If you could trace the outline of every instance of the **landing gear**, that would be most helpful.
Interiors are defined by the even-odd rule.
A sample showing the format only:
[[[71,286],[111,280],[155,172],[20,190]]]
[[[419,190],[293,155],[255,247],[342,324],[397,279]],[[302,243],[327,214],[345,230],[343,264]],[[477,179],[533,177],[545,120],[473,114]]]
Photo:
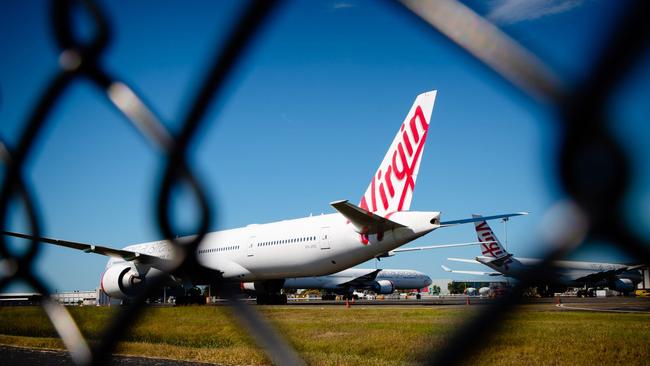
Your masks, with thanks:
[[[594,288],[590,288],[588,289],[582,289],[577,291],[576,295],[579,297],[594,297],[596,296],[596,292]]]
[[[258,305],[283,305],[287,303],[287,298],[286,294],[282,294],[281,291],[284,284],[284,280],[272,280],[268,281],[260,282],[255,282],[254,286],[256,291]]]

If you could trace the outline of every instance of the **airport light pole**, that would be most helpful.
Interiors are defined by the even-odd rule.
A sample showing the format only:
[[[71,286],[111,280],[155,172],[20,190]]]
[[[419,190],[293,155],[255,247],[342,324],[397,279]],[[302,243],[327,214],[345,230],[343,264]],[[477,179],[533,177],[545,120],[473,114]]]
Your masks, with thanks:
[[[504,229],[505,233],[504,238],[505,236],[505,250],[508,251],[508,242],[507,227],[507,223],[509,220],[508,216],[507,218],[503,218],[502,221],[504,225]],[[508,277],[505,277],[506,281],[506,283],[509,287],[509,281]]]
[[[508,236],[507,227],[507,223],[509,220],[509,218],[507,217],[505,218],[503,218],[502,221],[504,225],[505,237],[505,246],[506,252],[508,249]]]

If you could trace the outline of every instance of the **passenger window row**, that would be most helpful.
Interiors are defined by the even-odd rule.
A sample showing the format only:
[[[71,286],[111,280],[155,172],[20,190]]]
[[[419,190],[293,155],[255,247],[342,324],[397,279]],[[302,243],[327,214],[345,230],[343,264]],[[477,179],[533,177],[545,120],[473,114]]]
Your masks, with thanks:
[[[314,241],[316,240],[316,236],[308,236],[310,237],[305,237],[289,239],[270,241],[257,243],[257,247],[284,244],[298,243],[303,242]]]
[[[236,250],[241,246],[237,245],[231,245],[233,246],[228,246],[215,248],[199,250],[199,252],[200,254],[205,253],[222,252],[220,251]]]

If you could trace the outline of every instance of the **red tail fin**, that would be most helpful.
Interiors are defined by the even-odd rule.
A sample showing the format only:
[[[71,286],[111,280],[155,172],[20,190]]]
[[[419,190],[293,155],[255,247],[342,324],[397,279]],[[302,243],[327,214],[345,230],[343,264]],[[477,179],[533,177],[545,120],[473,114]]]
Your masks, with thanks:
[[[437,90],[419,94],[402,124],[389,149],[361,200],[359,206],[369,211],[383,216],[390,212],[409,210],[416,181],[420,163],[428,133],[431,114],[434,104]]]
[[[482,242],[481,246],[482,254],[487,257],[500,258],[509,254],[503,247],[498,239],[486,221],[479,221],[475,223],[475,227],[478,239],[478,240]],[[471,215],[474,217],[481,217],[481,215]]]

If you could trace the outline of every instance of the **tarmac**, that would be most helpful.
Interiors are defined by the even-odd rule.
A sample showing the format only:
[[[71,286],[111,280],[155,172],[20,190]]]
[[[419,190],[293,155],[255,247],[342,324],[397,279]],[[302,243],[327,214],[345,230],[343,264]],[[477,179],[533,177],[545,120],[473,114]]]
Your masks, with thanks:
[[[566,296],[559,297],[539,298],[527,298],[521,300],[521,304],[549,305],[547,306],[540,306],[540,310],[559,310],[568,311],[572,310],[589,311],[599,311],[641,313],[650,313],[650,298],[617,296],[613,297],[599,297],[585,298]],[[349,302],[349,306],[373,307],[378,306],[417,307],[456,306],[477,306],[488,305],[498,299],[485,297],[447,296],[439,297],[424,297],[420,300],[414,299],[357,300]],[[346,306],[345,301],[339,300],[328,301],[316,300],[290,300],[286,306]]]

